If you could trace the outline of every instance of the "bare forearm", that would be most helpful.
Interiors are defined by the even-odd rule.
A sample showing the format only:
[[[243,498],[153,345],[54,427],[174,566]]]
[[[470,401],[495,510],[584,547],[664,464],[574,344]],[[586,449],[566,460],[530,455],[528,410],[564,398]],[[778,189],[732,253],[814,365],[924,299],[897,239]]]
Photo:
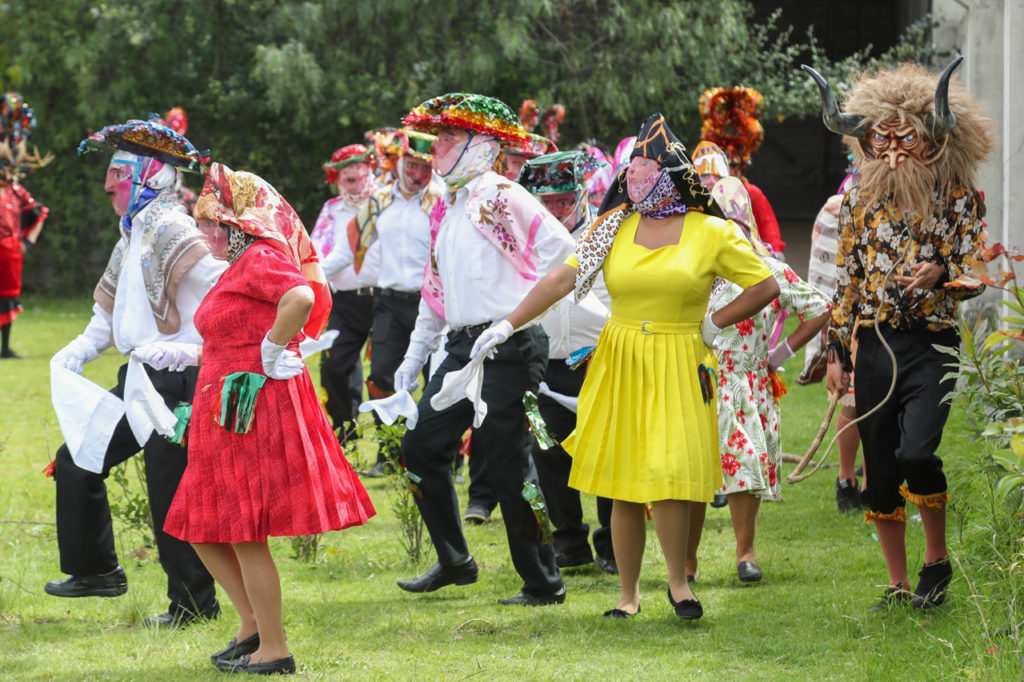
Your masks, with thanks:
[[[555,303],[573,290],[576,270],[568,265],[562,264],[557,267],[535,285],[519,305],[507,318],[513,329],[518,329],[543,313]]]
[[[830,318],[830,312],[826,312],[821,315],[812,319],[802,321],[792,333],[788,336],[786,340],[791,350],[797,351],[818,334]]]
[[[286,345],[302,328],[308,319],[314,303],[314,295],[311,288],[305,285],[301,285],[288,290],[279,300],[275,320],[268,334],[269,340],[273,343],[280,345]]]
[[[733,301],[711,315],[712,323],[721,328],[728,327],[751,317],[771,302],[779,293],[779,285],[771,275],[758,283],[746,289]]]

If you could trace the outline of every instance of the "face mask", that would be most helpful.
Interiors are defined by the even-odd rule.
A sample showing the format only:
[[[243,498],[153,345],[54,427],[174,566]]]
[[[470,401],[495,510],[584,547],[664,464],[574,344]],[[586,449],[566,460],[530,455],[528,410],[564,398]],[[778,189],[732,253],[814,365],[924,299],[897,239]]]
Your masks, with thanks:
[[[464,145],[451,149],[440,162],[436,164],[439,174],[448,187],[454,191],[464,186],[472,179],[484,173],[492,168],[499,152],[499,145],[496,139],[489,136],[470,134]],[[457,154],[456,158],[446,173],[439,172],[447,165],[448,160]]]
[[[642,179],[634,181],[627,182],[628,195],[630,199],[634,204],[638,204],[648,197],[658,183],[662,176],[668,177],[666,173],[657,171]]]

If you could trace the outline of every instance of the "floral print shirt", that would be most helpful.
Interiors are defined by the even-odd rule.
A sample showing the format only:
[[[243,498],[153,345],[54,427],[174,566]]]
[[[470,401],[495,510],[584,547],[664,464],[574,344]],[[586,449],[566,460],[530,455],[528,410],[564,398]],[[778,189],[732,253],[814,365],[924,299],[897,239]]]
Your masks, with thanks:
[[[872,327],[876,318],[898,329],[922,328],[937,331],[955,326],[958,300],[981,294],[982,289],[949,288],[948,283],[971,269],[981,256],[984,204],[975,192],[961,186],[950,186],[947,193],[934,192],[933,199],[939,210],[927,221],[905,215],[889,200],[869,207],[861,204],[858,187],[847,193],[841,206],[839,218],[840,231],[837,258],[837,286],[833,302],[830,337],[833,342],[837,341],[848,351],[856,319],[862,327]],[[927,261],[943,265],[945,272],[936,288],[907,290],[893,279],[895,275],[913,275],[910,266],[919,261]],[[898,263],[897,267],[887,279],[888,272]]]

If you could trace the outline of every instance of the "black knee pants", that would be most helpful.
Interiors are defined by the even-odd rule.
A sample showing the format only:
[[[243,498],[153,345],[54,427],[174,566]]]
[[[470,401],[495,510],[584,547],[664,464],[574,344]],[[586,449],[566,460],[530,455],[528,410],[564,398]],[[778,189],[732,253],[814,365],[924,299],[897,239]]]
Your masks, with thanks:
[[[61,570],[70,575],[102,574],[113,570],[118,564],[105,482],[112,468],[143,449],[146,468],[146,480],[161,565],[168,578],[169,611],[173,614],[185,612],[212,616],[216,609],[214,582],[190,544],[166,534],[163,529],[168,510],[187,463],[186,450],[154,432],[144,447],[137,442],[126,419],[122,418],[116,427],[106,452],[102,473],[98,474],[79,468],[72,460],[66,443],[58,449],[56,459],[56,518]],[[146,366],[146,370],[156,390],[172,410],[181,401],[192,402],[199,368],[191,367],[182,372],[159,370]],[[127,365],[119,369],[117,385],[109,392],[122,398]]]
[[[489,409],[483,424],[473,432],[474,457],[486,457],[489,479],[500,504],[513,564],[524,582],[524,590],[534,595],[558,591],[563,585],[552,547],[541,542],[538,523],[529,505],[522,497],[524,482],[539,483],[530,450],[533,437],[527,425],[522,397],[527,390],[536,391],[547,361],[548,348],[547,337],[538,325],[517,333],[497,348],[495,357],[485,362],[482,396]],[[450,334],[446,349],[448,355],[426,386],[419,404],[419,420],[415,429],[407,432],[403,442],[403,458],[409,472],[419,477],[423,497],[416,500],[442,565],[459,564],[470,555],[463,533],[451,468],[462,434],[472,424],[473,410],[470,401],[464,400],[439,413],[430,406],[430,398],[438,392],[446,374],[466,366],[475,339],[463,331]]]
[[[535,438],[533,444],[533,455],[554,530],[554,546],[556,553],[573,553],[588,550],[589,527],[584,521],[579,491],[569,487],[568,483],[572,461],[571,456],[558,444],[546,450],[541,449]],[[576,427],[576,414],[546,395],[539,395],[538,406],[550,436],[557,441],[563,441]],[[585,376],[585,368],[570,369],[562,359],[551,359],[548,364],[544,379],[552,391],[571,396],[578,396]],[[594,531],[594,548],[603,559],[614,559],[610,537],[611,499],[597,497],[598,519],[601,527]]]
[[[942,380],[951,357],[934,349],[933,344],[956,347],[960,342],[956,330],[933,332],[925,330],[898,331],[884,324],[883,335],[896,356],[897,380],[894,392],[878,412],[858,424],[863,447],[867,486],[864,495],[871,511],[889,514],[905,503],[898,490],[905,480],[909,491],[920,496],[946,492],[947,486],[941,460],[935,455],[950,408],[942,399],[955,385],[955,379]],[[858,415],[865,414],[884,399],[892,379],[892,362],[873,329],[865,328],[858,335],[859,344],[856,362],[856,407]]]

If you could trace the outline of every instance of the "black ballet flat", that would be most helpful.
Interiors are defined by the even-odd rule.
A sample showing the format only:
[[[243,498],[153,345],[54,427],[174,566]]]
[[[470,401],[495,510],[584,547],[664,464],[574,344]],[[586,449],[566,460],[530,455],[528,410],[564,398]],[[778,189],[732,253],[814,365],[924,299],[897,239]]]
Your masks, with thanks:
[[[630,613],[622,609],[616,608],[606,611],[602,614],[606,617],[617,619],[626,619],[638,615],[640,612],[640,607],[639,605],[636,613]]]
[[[703,614],[703,609],[699,600],[693,599],[691,600],[683,600],[675,603],[674,608],[676,616],[686,620],[697,620],[701,618]]]

